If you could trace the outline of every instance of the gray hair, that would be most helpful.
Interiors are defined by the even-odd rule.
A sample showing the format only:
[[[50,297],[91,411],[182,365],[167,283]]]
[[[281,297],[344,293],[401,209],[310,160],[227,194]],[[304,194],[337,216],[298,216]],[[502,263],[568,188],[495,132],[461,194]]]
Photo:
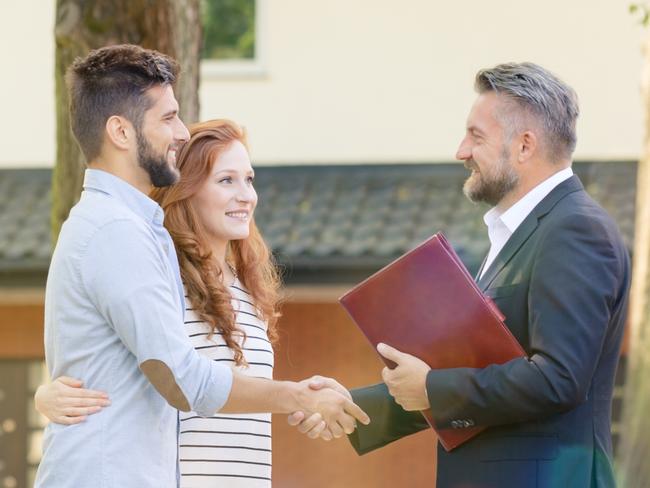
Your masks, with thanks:
[[[509,133],[508,138],[512,136],[516,126],[520,126],[523,122],[518,115],[531,115],[542,131],[548,157],[555,162],[570,159],[576,145],[576,120],[579,114],[578,98],[574,90],[550,72],[537,64],[527,63],[507,63],[498,65],[494,68],[480,70],[475,77],[475,89],[480,94],[491,91],[504,96],[515,103],[518,108],[523,110],[523,114],[515,113],[511,110],[504,114],[506,129]]]

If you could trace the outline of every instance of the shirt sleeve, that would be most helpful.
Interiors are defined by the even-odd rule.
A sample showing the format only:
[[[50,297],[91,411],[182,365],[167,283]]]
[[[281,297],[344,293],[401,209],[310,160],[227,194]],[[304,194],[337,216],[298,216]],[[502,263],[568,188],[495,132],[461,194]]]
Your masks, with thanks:
[[[173,274],[166,256],[153,233],[145,227],[128,219],[112,221],[100,228],[90,241],[80,265],[82,283],[90,299],[129,351],[135,355],[142,371],[166,400],[173,406],[182,410],[192,410],[203,416],[211,416],[226,403],[232,386],[232,372],[230,368],[199,355],[192,346],[185,331]]]

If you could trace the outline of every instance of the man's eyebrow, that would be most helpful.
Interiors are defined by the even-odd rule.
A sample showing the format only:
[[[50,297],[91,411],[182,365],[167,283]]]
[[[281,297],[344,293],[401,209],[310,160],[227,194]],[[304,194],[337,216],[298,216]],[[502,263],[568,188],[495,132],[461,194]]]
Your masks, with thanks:
[[[173,109],[168,111],[164,113],[163,112],[162,118],[166,118],[166,117],[175,115],[178,113],[178,109]]]

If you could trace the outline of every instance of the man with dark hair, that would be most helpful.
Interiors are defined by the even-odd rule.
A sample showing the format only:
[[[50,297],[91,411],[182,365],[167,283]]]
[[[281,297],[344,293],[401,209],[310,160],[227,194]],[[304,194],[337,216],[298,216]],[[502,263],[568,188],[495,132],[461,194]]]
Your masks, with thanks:
[[[163,224],[163,210],[147,195],[153,186],[167,186],[177,181],[176,150],[190,135],[178,116],[178,106],[172,87],[178,73],[176,62],[161,53],[124,44],[100,49],[73,63],[68,76],[71,99],[72,129],[88,161],[82,196],[62,228],[48,274],[45,303],[45,353],[51,377],[72,376],[81,379],[86,387],[107,392],[112,400],[111,406],[75,425],[49,424],[45,432],[43,457],[37,474],[36,487],[158,488],[178,485],[178,409],[210,416],[219,411],[230,413],[260,412],[287,413],[303,408],[320,414],[327,423],[350,434],[356,419],[367,423],[366,415],[342,394],[331,389],[318,396],[305,383],[278,382],[242,375],[195,352],[183,327],[184,293],[173,243]]]
[[[484,216],[491,246],[478,276],[478,285],[504,312],[506,325],[526,351],[527,356],[481,369],[463,368],[432,370],[419,359],[380,343],[378,352],[398,365],[393,369],[384,368],[382,375],[385,383],[352,391],[353,399],[371,415],[372,426],[360,428],[349,437],[358,453],[366,453],[428,426],[418,411],[429,409],[438,428],[464,429],[475,426],[487,427],[483,433],[448,453],[439,444],[437,460],[437,487],[539,487],[614,487],[610,422],[612,393],[625,321],[630,275],[629,256],[614,222],[588,195],[571,169],[571,158],[576,142],[575,127],[579,109],[574,91],[550,72],[532,63],[510,63],[479,71],[475,84],[478,95],[467,120],[466,132],[456,155],[471,172],[463,191],[473,201],[486,202],[494,207]],[[299,430],[320,433],[308,417]],[[304,416],[295,414],[289,421],[295,425]]]
[[[154,187],[169,186],[177,181],[178,173],[174,167],[165,162],[169,154],[161,152],[157,153],[143,133],[144,116],[154,103],[155,99],[144,94],[155,86],[173,86],[180,70],[177,62],[168,56],[132,45],[124,45],[117,48],[97,50],[91,58],[77,59],[69,69],[67,77],[71,100],[70,109],[72,131],[87,161],[92,162],[100,156],[106,122],[112,115],[121,114],[132,123],[137,143],[138,164],[147,172]],[[176,153],[176,143],[170,147],[170,151]]]

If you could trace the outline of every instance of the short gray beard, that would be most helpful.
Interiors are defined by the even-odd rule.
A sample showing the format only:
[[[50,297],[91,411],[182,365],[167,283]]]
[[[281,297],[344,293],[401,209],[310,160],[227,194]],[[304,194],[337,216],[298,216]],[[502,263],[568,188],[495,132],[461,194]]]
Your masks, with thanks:
[[[492,206],[496,205],[509,193],[516,187],[519,181],[519,177],[515,171],[509,166],[507,162],[510,156],[507,146],[504,144],[502,152],[497,164],[497,173],[495,178],[488,181],[486,181],[483,173],[478,173],[479,185],[470,185],[470,181],[471,177],[467,179],[463,187],[463,191],[466,197],[473,202],[484,202]]]

